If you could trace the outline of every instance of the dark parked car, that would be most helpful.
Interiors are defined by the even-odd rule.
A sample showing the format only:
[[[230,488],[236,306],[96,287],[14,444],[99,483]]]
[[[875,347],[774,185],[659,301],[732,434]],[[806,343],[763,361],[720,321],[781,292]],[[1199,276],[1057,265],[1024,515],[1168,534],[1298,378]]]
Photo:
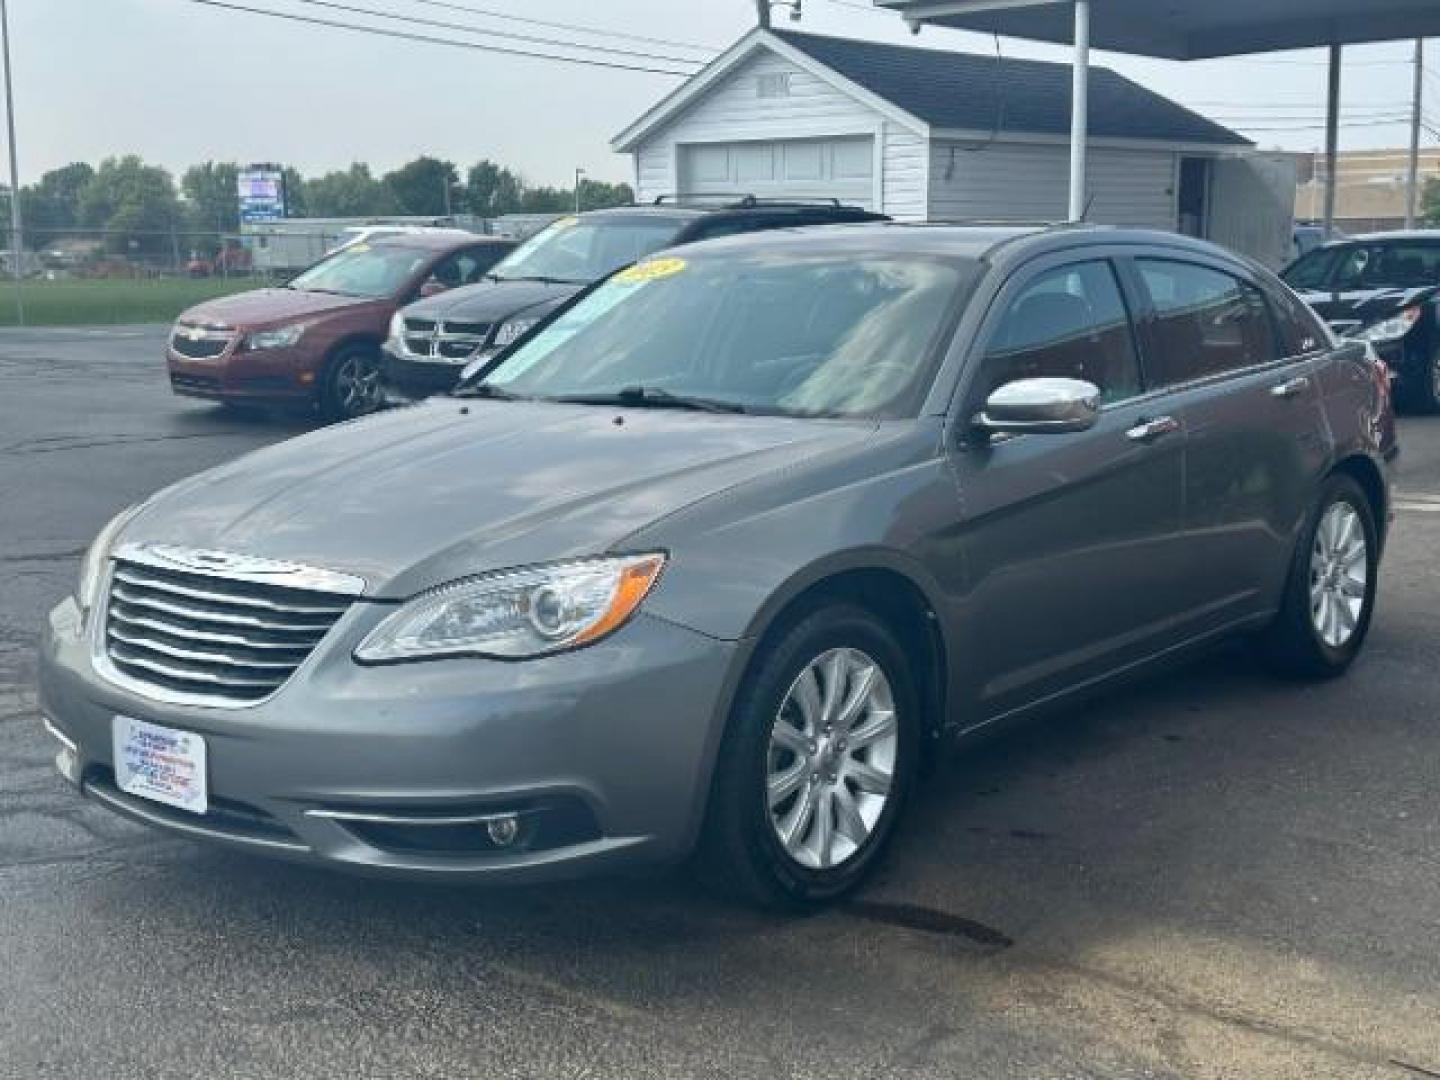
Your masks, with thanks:
[[[95,801],[145,823],[250,851],[398,876],[526,882],[699,854],[713,880],[763,902],[803,906],[851,889],[877,861],[936,742],[1027,716],[1231,635],[1248,635],[1287,673],[1335,677],[1357,657],[1371,621],[1390,506],[1388,463],[1396,451],[1387,380],[1365,345],[1336,342],[1277,278],[1213,246],[1160,233],[868,225],[738,236],[666,252],[615,274],[451,396],[301,437],[181,483],[111,521],[86,555],[76,593],[51,612],[40,655],[41,706],[65,776]]]
[[[390,399],[398,404],[453,389],[466,365],[508,346],[588,285],[659,249],[732,234],[808,225],[887,220],[881,215],[833,202],[776,202],[749,197],[736,201],[681,204],[663,199],[653,204],[590,212],[557,220],[493,270],[482,284],[416,303],[395,316],[386,345],[385,380]]]
[[[1337,334],[1371,343],[1395,377],[1398,403],[1415,411],[1429,413],[1440,411],[1440,232],[1413,231],[1368,235],[1330,244],[1309,253],[1288,267],[1281,276],[1312,306]]]
[[[389,237],[350,245],[326,257],[282,287],[250,291],[202,303],[181,314],[174,327],[166,354],[173,392],[239,406],[316,404],[328,419],[345,419],[373,411],[382,401],[379,369],[381,344],[398,307],[419,297],[472,283],[515,248],[515,241],[450,231]]]

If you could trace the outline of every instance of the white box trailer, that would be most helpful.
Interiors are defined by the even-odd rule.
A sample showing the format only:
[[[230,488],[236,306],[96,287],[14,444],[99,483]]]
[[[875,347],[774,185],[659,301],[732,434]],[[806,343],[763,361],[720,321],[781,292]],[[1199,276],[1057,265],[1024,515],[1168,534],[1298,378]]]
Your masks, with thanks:
[[[280,276],[296,273],[308,267],[330,252],[361,235],[357,230],[404,230],[422,228],[449,228],[484,234],[489,231],[487,220],[469,215],[435,217],[411,216],[348,218],[295,218],[266,222],[243,223],[241,227],[241,241],[251,251],[252,264],[258,273]]]

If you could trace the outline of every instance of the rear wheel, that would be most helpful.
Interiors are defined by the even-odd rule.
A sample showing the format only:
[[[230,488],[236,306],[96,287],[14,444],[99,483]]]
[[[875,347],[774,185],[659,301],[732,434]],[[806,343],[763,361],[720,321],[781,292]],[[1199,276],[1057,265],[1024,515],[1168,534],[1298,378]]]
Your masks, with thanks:
[[[701,857],[703,871],[713,884],[764,906],[797,909],[836,899],[858,885],[883,853],[914,780],[918,754],[919,724],[913,678],[902,648],[886,625],[869,612],[845,603],[822,607],[790,626],[766,652],[744,682],[718,761]]]
[[[325,370],[319,396],[319,405],[322,417],[328,421],[347,420],[374,412],[383,404],[384,398],[380,354],[374,345],[354,344],[342,348],[332,357]]]
[[[1266,634],[1266,648],[1273,662],[1285,674],[1310,678],[1332,677],[1344,673],[1362,648],[1372,617],[1378,579],[1378,535],[1372,507],[1359,485],[1349,476],[1339,475],[1329,478],[1304,532],[1292,566],[1281,613]]]

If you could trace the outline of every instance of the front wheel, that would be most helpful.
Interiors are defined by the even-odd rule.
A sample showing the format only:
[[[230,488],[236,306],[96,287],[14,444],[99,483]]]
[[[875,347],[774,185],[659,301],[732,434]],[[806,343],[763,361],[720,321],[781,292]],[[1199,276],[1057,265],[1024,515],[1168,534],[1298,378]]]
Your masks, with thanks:
[[[886,848],[915,776],[920,727],[913,676],[903,650],[888,627],[868,611],[846,604],[824,606],[796,622],[766,651],[743,683],[718,761],[701,855],[702,869],[715,884],[763,906],[798,909],[836,899],[858,885]]]
[[[1348,476],[1336,475],[1328,480],[1305,528],[1291,568],[1282,609],[1266,635],[1267,652],[1275,666],[1284,674],[1307,678],[1331,678],[1346,671],[1363,646],[1372,617],[1378,581],[1379,543],[1373,509],[1359,485]]]
[[[369,345],[357,344],[344,347],[334,355],[327,366],[322,380],[319,398],[321,416],[328,421],[348,420],[376,411],[385,402],[380,358],[377,348]]]

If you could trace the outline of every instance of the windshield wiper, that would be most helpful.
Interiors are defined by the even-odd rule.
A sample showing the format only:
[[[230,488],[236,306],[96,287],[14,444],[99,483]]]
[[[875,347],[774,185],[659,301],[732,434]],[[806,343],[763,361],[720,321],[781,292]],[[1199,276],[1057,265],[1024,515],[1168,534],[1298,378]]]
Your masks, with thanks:
[[[459,387],[452,391],[451,396],[458,397],[475,397],[507,401],[534,400],[526,396],[508,391],[493,384],[482,382]]]
[[[492,275],[497,282],[530,282],[553,285],[586,285],[585,281],[541,275],[497,276]]]
[[[660,388],[637,385],[626,387],[612,393],[561,396],[551,399],[564,403],[578,404],[680,409],[706,412],[743,414],[748,411],[744,405],[735,402],[702,397],[675,394]]]

